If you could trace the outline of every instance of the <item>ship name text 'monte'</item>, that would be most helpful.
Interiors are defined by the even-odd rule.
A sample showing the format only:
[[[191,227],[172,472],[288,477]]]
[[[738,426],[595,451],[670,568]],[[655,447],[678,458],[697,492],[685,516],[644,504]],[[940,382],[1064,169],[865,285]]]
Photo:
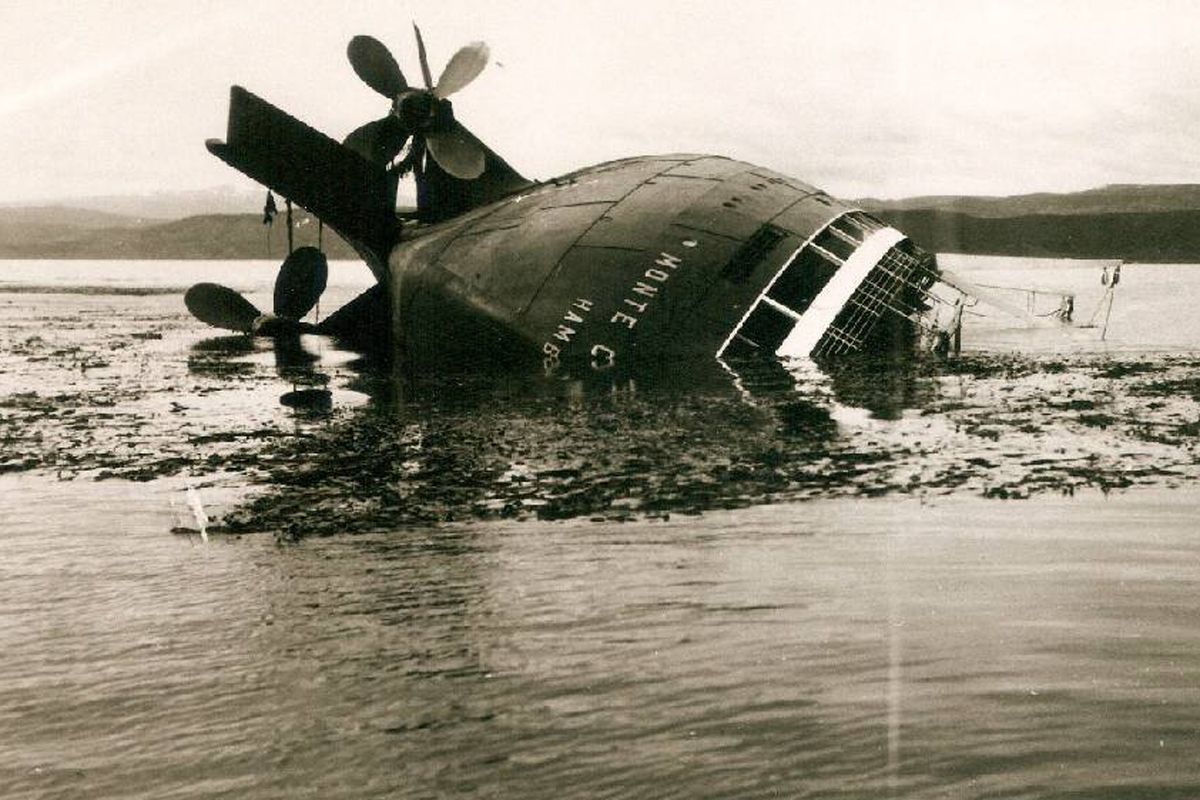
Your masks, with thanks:
[[[651,267],[642,272],[622,298],[618,307],[608,318],[608,323],[633,330],[646,312],[651,308],[661,289],[670,279],[672,275],[683,263],[683,258],[662,251]],[[542,345],[543,364],[548,372],[558,368],[563,348],[572,343],[587,322],[595,304],[592,299],[578,298],[573,301],[556,329]],[[590,348],[591,364],[594,369],[606,369],[614,365],[617,351],[603,343],[596,343]]]

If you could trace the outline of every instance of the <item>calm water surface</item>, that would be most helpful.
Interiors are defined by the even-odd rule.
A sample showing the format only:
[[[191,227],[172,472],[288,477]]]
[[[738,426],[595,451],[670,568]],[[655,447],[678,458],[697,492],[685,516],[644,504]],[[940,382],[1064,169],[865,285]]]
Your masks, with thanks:
[[[0,786],[6,798],[617,797],[1193,798],[1200,795],[1200,600],[1196,428],[1200,420],[1200,325],[1189,311],[1200,294],[1200,267],[1127,266],[1104,344],[1089,330],[1026,331],[994,316],[969,319],[965,368],[819,372],[803,365],[768,381],[741,376],[681,392],[621,387],[398,386],[371,378],[328,342],[306,340],[315,362],[280,361],[265,345],[214,339],[181,309],[182,288],[204,278],[236,285],[265,307],[274,271],[268,264],[3,262],[0,266]],[[1100,300],[1099,264],[958,259],[954,265],[977,280],[1078,288],[1077,319]],[[262,534],[195,536],[184,488],[190,480],[211,512]],[[296,411],[275,401],[291,388],[321,385],[333,390],[333,412]],[[331,309],[366,283],[365,269],[339,265],[327,301]]]

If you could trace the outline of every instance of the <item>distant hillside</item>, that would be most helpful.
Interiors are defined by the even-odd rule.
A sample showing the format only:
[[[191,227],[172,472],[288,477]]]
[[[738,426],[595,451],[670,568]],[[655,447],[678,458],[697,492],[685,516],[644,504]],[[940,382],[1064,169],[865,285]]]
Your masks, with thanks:
[[[864,200],[857,202],[902,230],[929,251],[983,254],[1200,262],[1200,184],[1173,185],[1116,185],[1070,194],[1035,194],[1007,197],[937,196],[888,201]],[[60,206],[0,207],[0,258],[124,258],[235,259],[268,257],[267,233],[257,212],[195,215],[172,221]],[[315,244],[317,222],[305,212],[297,211],[296,244]],[[281,213],[271,233],[270,257],[278,257],[286,250],[286,231]],[[327,230],[326,251],[334,258],[357,257],[345,243]],[[246,193],[228,192],[231,202],[261,203]]]
[[[1045,214],[1005,218],[992,218],[930,210],[878,211],[877,216],[903,231],[924,249],[935,252],[1043,257],[1114,258],[1147,262],[1200,262],[1200,210],[1151,213],[1126,213],[1061,215]]]
[[[171,222],[135,223],[124,217],[109,227],[63,225],[58,230],[37,224],[21,225],[13,220],[22,217],[21,210],[0,208],[0,258],[238,259],[280,257],[286,252],[286,227],[282,213],[271,230],[268,254],[268,231],[257,214],[195,216]],[[296,216],[295,246],[316,245],[318,225],[315,219],[302,212]],[[358,258],[353,250],[330,230],[325,229],[324,249],[331,258]]]
[[[0,207],[0,224],[15,227],[26,226],[94,229],[112,227],[133,227],[166,221],[165,218],[131,216],[62,205]]]
[[[1041,193],[1001,197],[965,196],[932,196],[890,200],[863,199],[856,202],[906,233],[927,250],[976,254],[1092,258],[1122,258],[1141,261],[1200,262],[1200,184],[1145,185],[1117,184],[1091,190],[1062,194]]]
[[[114,231],[129,231],[163,221],[149,220],[82,209],[45,206],[44,207],[0,208],[0,254],[17,255],[28,246],[50,249],[66,245],[80,238],[103,230]]]
[[[233,186],[222,186],[205,189],[152,192],[147,194],[79,196],[59,199],[44,205],[102,212],[113,215],[168,220],[207,214],[230,214],[253,213],[261,209],[265,200],[265,190]],[[0,204],[0,215],[15,209],[12,205]]]
[[[1040,215],[1064,215],[1163,212],[1200,210],[1200,184],[1141,185],[1115,184],[1091,190],[1061,194],[1044,193],[1007,196],[928,196],[891,200],[864,198],[855,202],[874,212],[932,210],[992,218]]]

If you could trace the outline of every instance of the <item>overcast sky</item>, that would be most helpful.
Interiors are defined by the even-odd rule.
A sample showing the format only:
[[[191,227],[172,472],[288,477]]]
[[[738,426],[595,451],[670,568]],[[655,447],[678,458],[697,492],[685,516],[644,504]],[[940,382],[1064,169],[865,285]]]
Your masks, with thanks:
[[[457,116],[529,178],[543,178],[607,159],[644,153],[709,152],[753,161],[850,197],[952,193],[995,194],[1082,189],[1115,182],[1200,182],[1200,3],[1187,0],[1001,2],[997,0],[858,2],[834,1],[606,2],[275,2],[179,0],[1,0],[0,5],[0,203],[251,184],[204,151],[203,139],[223,136],[229,84],[239,83],[336,138],[386,111],[387,103],[363,85],[347,65],[344,45],[356,33],[370,33],[390,45],[411,83],[420,81],[410,21],[421,23],[435,76],[457,47],[478,38],[491,44],[493,61],[477,81],[454,98]]]

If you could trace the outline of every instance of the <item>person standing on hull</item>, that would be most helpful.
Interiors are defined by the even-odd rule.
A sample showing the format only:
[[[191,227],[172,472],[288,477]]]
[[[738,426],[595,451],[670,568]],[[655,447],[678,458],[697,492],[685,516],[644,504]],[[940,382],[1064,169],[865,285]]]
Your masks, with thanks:
[[[470,209],[473,205],[468,187],[470,182],[456,178],[448,173],[431,158],[426,157],[425,148],[418,141],[411,149],[409,154],[392,169],[400,179],[411,173],[415,184],[417,207],[416,218],[422,223],[434,223],[451,218]]]

